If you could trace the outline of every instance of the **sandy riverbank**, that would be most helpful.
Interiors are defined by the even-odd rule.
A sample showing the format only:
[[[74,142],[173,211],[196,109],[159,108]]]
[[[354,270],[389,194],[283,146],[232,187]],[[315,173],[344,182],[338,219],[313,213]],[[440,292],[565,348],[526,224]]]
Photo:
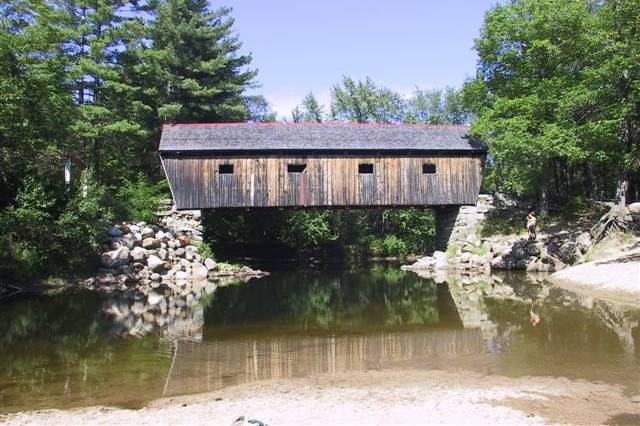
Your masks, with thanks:
[[[551,275],[548,280],[561,287],[586,293],[598,297],[640,305],[640,250],[633,250],[564,269]]]
[[[467,371],[383,370],[319,376],[301,379],[268,381],[232,387],[219,392],[157,400],[140,410],[94,407],[71,410],[46,410],[13,414],[0,419],[0,423],[11,425],[56,425],[63,424],[122,425],[126,424],[147,425],[229,425],[241,415],[261,420],[271,425],[315,425],[392,424],[396,425],[437,424],[596,424],[626,422],[631,425],[640,422],[640,405],[624,395],[620,387],[558,378],[523,378],[513,379],[500,376],[489,376]]]

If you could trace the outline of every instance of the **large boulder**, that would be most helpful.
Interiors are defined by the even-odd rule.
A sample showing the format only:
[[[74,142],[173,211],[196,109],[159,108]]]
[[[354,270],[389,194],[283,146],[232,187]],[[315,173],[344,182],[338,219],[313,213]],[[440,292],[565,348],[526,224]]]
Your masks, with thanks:
[[[160,241],[159,241],[154,238],[150,237],[148,238],[144,238],[142,242],[142,247],[148,250],[153,249],[159,248],[160,246]]]
[[[147,260],[147,264],[148,268],[152,271],[157,272],[164,270],[166,266],[165,262],[155,255],[150,255],[148,259]]]
[[[208,272],[208,270],[206,266],[201,264],[195,263],[192,266],[192,277],[195,279],[203,279],[207,278]]]
[[[629,211],[632,215],[640,215],[640,202],[636,202],[629,204],[627,207]]]
[[[214,270],[217,268],[217,264],[214,260],[210,258],[206,258],[204,261],[204,264],[208,271],[209,270]]]
[[[146,259],[147,255],[147,250],[141,247],[135,247],[131,250],[130,254],[133,259],[133,260],[138,262],[143,260]]]
[[[146,226],[140,230],[141,235],[143,239],[146,238],[153,237],[155,234],[154,230],[150,227]]]
[[[121,247],[111,251],[106,252],[101,255],[101,261],[103,265],[109,268],[113,268],[124,265],[128,264],[130,251],[127,247]]]
[[[117,249],[121,247],[126,247],[130,250],[136,246],[137,241],[135,236],[131,232],[126,234],[119,237],[112,237],[110,243],[110,247],[113,249]]]
[[[107,234],[111,237],[121,237],[123,234],[123,232],[117,227],[116,226],[112,226],[107,230]]]

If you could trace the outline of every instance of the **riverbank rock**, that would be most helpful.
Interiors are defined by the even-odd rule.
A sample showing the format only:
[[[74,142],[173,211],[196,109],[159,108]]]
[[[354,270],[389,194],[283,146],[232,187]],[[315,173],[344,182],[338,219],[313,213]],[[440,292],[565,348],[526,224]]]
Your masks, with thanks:
[[[82,285],[88,288],[108,291],[117,289],[122,290],[132,286],[143,289],[148,288],[156,288],[163,283],[180,282],[179,287],[186,287],[188,281],[217,281],[232,279],[246,280],[255,277],[259,277],[269,274],[259,270],[254,270],[246,266],[217,263],[214,259],[202,257],[198,250],[202,240],[201,213],[194,211],[177,211],[170,200],[164,205],[168,208],[158,213],[159,225],[142,222],[134,223],[123,222],[110,227],[106,233],[105,251],[101,254],[101,262],[104,269],[95,277],[81,281]]]
[[[453,270],[483,272],[494,270],[525,270],[531,272],[554,272],[578,261],[592,245],[590,233],[581,230],[563,231],[548,235],[539,235],[537,241],[515,235],[499,235],[488,237],[482,237],[482,231],[489,213],[493,212],[498,217],[526,217],[526,211],[517,207],[523,203],[511,202],[504,196],[481,195],[476,206],[468,206],[462,207],[451,229],[446,252],[437,251],[431,256],[422,257],[412,264],[403,266],[402,269],[416,271],[423,270],[435,272],[441,270]]]
[[[129,263],[129,258],[130,252],[127,247],[122,247],[117,249],[103,253],[101,256],[101,261],[104,266],[110,268],[126,265]]]

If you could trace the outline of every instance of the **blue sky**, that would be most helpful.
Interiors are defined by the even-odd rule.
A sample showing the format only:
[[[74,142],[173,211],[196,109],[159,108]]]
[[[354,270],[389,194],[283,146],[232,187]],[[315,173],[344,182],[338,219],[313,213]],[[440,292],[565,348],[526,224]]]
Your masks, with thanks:
[[[485,11],[496,4],[496,0],[398,0],[394,1],[336,0],[309,1],[299,0],[226,0],[226,3],[212,3],[213,8],[221,4],[233,7],[232,15],[235,19],[235,30],[243,44],[243,51],[253,53],[253,66],[259,70],[258,81],[262,86],[253,92],[263,93],[280,115],[290,115],[290,110],[311,90],[327,108],[329,103],[331,86],[340,81],[344,74],[357,78],[369,76],[377,83],[404,94],[410,94],[416,86],[424,89],[443,87],[447,85],[459,87],[466,78],[474,74],[477,58],[473,49],[473,40],[478,36]]]

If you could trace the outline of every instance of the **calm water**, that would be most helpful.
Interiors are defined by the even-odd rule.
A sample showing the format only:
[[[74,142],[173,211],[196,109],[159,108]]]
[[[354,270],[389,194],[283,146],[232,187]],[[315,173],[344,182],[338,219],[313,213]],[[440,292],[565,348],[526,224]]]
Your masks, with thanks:
[[[471,284],[454,280],[439,284],[389,265],[351,270],[295,270],[274,272],[270,277],[215,289],[212,285],[193,284],[181,289],[162,287],[149,294],[122,294],[102,296],[87,292],[13,300],[0,304],[0,413],[32,408],[65,407],[99,404],[138,407],[157,397],[218,390],[230,385],[274,378],[304,377],[308,375],[383,368],[459,368],[509,376],[550,375],[622,384],[628,394],[640,393],[640,311],[550,288],[522,273]],[[541,321],[535,328],[530,322],[531,308],[541,316]]]

